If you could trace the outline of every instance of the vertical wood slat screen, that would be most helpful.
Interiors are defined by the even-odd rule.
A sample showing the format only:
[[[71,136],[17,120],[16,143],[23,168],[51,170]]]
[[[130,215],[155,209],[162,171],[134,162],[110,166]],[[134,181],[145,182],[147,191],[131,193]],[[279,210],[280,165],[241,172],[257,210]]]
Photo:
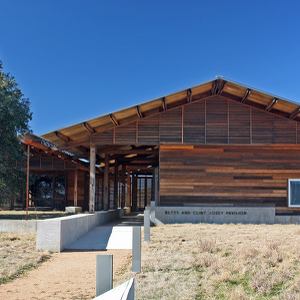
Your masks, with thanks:
[[[186,104],[182,107],[173,108],[128,124],[119,126],[113,129],[92,136],[91,141],[97,144],[122,144],[126,143],[135,144],[229,144],[239,144],[243,145],[250,144],[297,144],[300,139],[300,128],[295,121],[289,120],[279,116],[276,116],[262,110],[257,109],[220,96],[211,96],[211,97]]]

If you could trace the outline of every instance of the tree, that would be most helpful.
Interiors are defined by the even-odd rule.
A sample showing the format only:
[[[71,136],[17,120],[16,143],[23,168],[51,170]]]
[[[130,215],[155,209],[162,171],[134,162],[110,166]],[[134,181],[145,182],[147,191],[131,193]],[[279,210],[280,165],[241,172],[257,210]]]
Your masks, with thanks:
[[[22,96],[24,96],[18,86],[13,76],[3,73],[2,63],[0,60],[0,200],[13,198],[11,197],[19,196],[25,191],[26,181],[26,152],[24,146],[21,145],[21,135],[27,132],[30,132],[29,126],[29,122],[32,118],[32,114],[30,111],[30,101]]]

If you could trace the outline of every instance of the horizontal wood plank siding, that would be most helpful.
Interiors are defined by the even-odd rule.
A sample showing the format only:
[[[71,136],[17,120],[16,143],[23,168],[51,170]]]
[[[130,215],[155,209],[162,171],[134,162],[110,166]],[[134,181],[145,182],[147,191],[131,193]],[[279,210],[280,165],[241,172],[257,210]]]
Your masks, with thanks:
[[[300,178],[300,159],[299,150],[286,147],[259,147],[249,146],[245,147],[241,146],[236,147],[230,146],[160,146],[160,205],[206,204],[219,205],[274,205],[280,207],[287,207],[287,178]]]
[[[224,99],[216,97],[206,102],[206,144],[228,144],[228,101]]]
[[[99,145],[120,144],[174,144],[199,145],[203,144],[214,145],[247,145],[296,144],[300,141],[300,128],[295,121],[274,115],[266,111],[251,107],[236,101],[220,96],[216,95],[184,104],[183,107],[171,108],[151,116],[126,124],[118,126],[111,130],[91,135],[91,142]]]
[[[182,111],[181,107],[173,109],[169,110],[168,110],[160,115],[160,142],[163,143],[182,143]]]
[[[184,107],[183,122],[183,144],[205,144],[205,101],[198,101]]]
[[[138,121],[138,143],[145,144],[158,144],[159,142],[159,115],[157,114],[152,116],[142,119]]]
[[[251,130],[250,128],[251,124],[250,111],[250,107],[231,101],[229,101],[229,144],[250,144],[251,142]]]
[[[120,126],[115,128],[115,143],[117,144],[136,143],[136,122],[133,122],[125,126]]]

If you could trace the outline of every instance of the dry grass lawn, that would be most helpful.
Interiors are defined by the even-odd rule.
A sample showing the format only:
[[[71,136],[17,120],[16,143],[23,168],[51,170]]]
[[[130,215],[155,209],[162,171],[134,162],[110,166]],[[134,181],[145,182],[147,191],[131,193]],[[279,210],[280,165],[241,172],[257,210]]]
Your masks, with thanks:
[[[183,224],[181,225],[164,225],[151,228],[151,242],[142,244],[142,273],[132,275],[130,259],[123,261],[118,270],[114,280],[114,287],[135,276],[136,299],[277,299],[287,300],[300,299],[300,229],[299,225],[237,225]],[[26,235],[26,243],[20,238],[13,234],[1,234],[0,267],[2,279],[20,273],[11,269],[11,262],[20,271],[26,264],[33,265],[42,259],[45,254],[34,251],[35,234]],[[29,246],[30,239],[33,243]],[[47,264],[51,265],[51,259]]]
[[[49,252],[40,252],[35,249],[36,239],[36,233],[23,234],[11,233],[5,233],[1,232],[0,235],[0,284],[6,283],[12,279],[17,277],[21,275],[28,270],[34,268],[41,262],[49,258]]]
[[[142,273],[135,276],[136,282],[136,299],[142,299],[282,299],[287,300],[300,299],[300,275],[299,271],[300,247],[300,227],[296,225],[236,225],[184,224],[182,225],[164,225],[151,228],[151,243],[142,243]],[[132,276],[129,267],[119,277],[116,283],[120,283]]]

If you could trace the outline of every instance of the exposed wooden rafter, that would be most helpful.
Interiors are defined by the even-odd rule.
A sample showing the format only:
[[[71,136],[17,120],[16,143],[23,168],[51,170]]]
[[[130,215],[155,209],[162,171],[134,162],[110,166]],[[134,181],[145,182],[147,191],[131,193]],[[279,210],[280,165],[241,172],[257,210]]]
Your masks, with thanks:
[[[187,91],[187,101],[188,103],[192,102],[192,91],[193,90],[189,89]]]
[[[118,126],[119,125],[118,121],[113,114],[110,114],[109,116],[111,121],[112,121],[115,126]]]
[[[56,131],[54,132],[55,136],[56,136],[60,139],[66,143],[70,142],[71,140],[70,138],[58,131]]]
[[[162,104],[164,112],[165,111],[167,110],[167,106],[166,101],[164,96],[162,99]]]
[[[86,122],[83,122],[82,124],[85,129],[90,133],[92,134],[96,133],[96,130],[92,127]]]
[[[293,111],[290,115],[289,117],[290,119],[294,119],[299,113],[300,111],[300,107],[299,107]]]
[[[224,80],[223,80],[220,87],[217,92],[218,95],[222,95],[221,94],[227,82]]]
[[[143,116],[140,110],[139,106],[136,106],[136,111],[139,118],[143,118]]]
[[[211,94],[214,95],[217,93],[218,85],[218,80],[214,80],[212,85]]]
[[[247,99],[251,92],[251,89],[247,89],[244,96],[243,97],[241,101],[241,103],[245,103]]]
[[[275,104],[276,104],[278,100],[279,99],[275,98],[274,99],[270,101],[270,103],[266,106],[265,110],[268,111],[270,111]]]

